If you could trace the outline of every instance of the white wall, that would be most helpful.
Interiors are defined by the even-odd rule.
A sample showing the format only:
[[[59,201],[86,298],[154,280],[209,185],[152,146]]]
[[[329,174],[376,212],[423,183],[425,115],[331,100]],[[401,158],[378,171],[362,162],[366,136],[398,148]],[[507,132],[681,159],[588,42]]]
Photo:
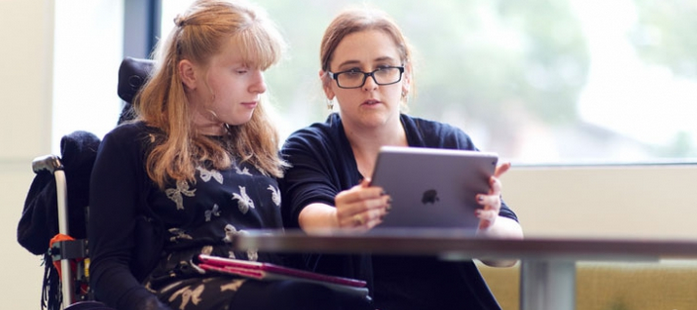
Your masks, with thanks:
[[[647,238],[697,238],[697,165],[664,165],[640,166],[542,168],[515,167],[502,177],[504,199],[516,212],[525,231],[528,236],[562,236],[617,237],[627,236]]]
[[[53,38],[53,22],[54,0],[1,0],[0,9],[3,16],[0,20],[0,83],[0,146],[0,201],[3,205],[0,209],[0,246],[3,254],[0,259],[0,298],[3,309],[39,309],[41,284],[43,273],[39,257],[33,256],[16,242],[16,227],[21,214],[24,198],[33,177],[31,162],[34,157],[49,153],[51,144],[50,138],[51,118]]]

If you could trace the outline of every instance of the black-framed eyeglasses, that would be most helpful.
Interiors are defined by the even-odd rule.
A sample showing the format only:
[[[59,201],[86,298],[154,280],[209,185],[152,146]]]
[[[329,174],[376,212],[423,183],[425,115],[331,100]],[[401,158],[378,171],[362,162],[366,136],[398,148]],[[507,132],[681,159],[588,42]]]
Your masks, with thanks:
[[[350,69],[350,70],[333,73],[334,72],[328,72],[329,77],[337,81],[337,85],[341,88],[348,89],[359,88],[363,86],[368,76],[372,77],[374,81],[377,85],[389,85],[397,83],[401,80],[404,70],[404,66],[384,66],[367,73],[357,69]]]

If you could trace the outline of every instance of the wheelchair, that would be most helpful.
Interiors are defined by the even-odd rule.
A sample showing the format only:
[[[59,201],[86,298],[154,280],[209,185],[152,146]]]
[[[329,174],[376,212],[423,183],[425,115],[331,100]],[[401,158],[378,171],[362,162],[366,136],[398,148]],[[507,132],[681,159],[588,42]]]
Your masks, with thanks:
[[[41,300],[41,309],[54,310],[114,310],[93,299],[93,294],[89,287],[89,257],[86,232],[88,215],[89,179],[100,141],[95,135],[84,131],[77,131],[61,138],[61,156],[49,155],[38,157],[32,161],[32,169],[36,175],[28,192],[17,230],[18,242],[33,254],[43,255],[44,277]],[[117,124],[133,119],[132,100],[149,76],[153,66],[153,60],[126,57],[120,65],[117,92],[119,96],[125,103]]]

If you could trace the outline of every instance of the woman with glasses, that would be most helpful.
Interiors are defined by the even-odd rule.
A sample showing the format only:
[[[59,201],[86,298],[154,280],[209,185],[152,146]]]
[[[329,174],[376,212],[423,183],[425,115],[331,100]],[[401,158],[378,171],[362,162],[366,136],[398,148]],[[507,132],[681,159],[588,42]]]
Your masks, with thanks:
[[[462,130],[446,124],[413,117],[403,113],[409,93],[413,91],[413,61],[409,45],[396,24],[381,11],[364,9],[346,11],[337,16],[327,28],[321,43],[321,67],[319,74],[330,108],[336,98],[340,113],[331,114],[324,123],[317,123],[293,133],[283,146],[282,155],[291,165],[280,184],[284,196],[282,210],[285,225],[309,232],[330,228],[364,231],[374,228],[389,211],[391,199],[381,188],[369,185],[379,148],[384,145],[477,150],[472,141]],[[306,262],[314,271],[363,279],[370,283],[375,307],[382,310],[401,309],[496,309],[500,308],[472,261],[460,262],[443,262],[434,257],[358,255],[351,256],[316,254],[306,256]],[[499,165],[490,181],[490,191],[477,196],[482,208],[476,211],[481,223],[477,234],[502,238],[522,238],[522,231],[515,214],[501,200],[501,184],[498,178],[511,164]],[[495,265],[511,266],[513,262],[488,262]]]

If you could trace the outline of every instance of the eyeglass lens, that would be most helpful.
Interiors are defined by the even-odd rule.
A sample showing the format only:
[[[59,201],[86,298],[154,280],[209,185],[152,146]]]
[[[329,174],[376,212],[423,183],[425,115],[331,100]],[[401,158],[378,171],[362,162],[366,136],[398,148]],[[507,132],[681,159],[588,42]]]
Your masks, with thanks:
[[[379,85],[387,85],[399,82],[401,78],[401,68],[397,67],[389,67],[385,68],[379,68],[372,72],[367,73],[359,71],[352,71],[342,72],[337,74],[337,82],[340,87],[351,88],[355,88],[363,86],[368,76],[372,76],[373,80]]]

